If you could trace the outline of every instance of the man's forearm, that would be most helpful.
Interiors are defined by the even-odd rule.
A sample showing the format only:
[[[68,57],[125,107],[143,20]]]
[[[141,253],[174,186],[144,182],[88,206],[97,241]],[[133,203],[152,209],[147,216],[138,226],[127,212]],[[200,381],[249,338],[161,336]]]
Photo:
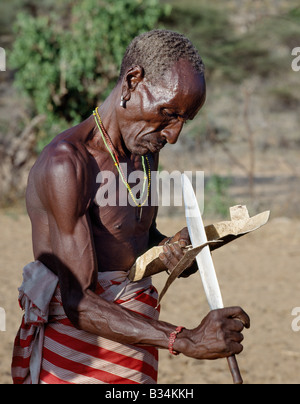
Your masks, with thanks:
[[[74,325],[83,330],[123,344],[148,345],[166,349],[168,348],[170,335],[176,328],[176,326],[162,321],[147,319],[116,304],[108,302],[89,290],[82,299],[75,313],[69,316],[72,322],[76,317],[76,322]],[[181,336],[178,340],[176,345],[178,350],[182,351],[184,344],[183,339],[180,343]]]
[[[96,295],[92,291],[88,291],[85,296],[79,304],[78,319],[77,326],[86,331],[123,344],[155,346],[156,348],[168,349],[170,341],[170,334],[175,331],[177,326],[162,321],[147,319],[116,304],[108,302]],[[241,333],[234,337],[237,341],[232,343],[230,335],[220,331],[228,322],[228,318],[232,318],[232,313],[238,312],[241,317],[245,317],[243,322],[248,323],[247,317],[240,308],[232,308],[230,309],[216,310],[211,312],[206,316],[198,327],[192,330],[184,329],[177,336],[173,345],[173,350],[196,359],[215,359],[228,356],[232,354],[241,352],[242,346],[237,342],[241,342],[242,338]],[[230,311],[228,316],[223,314],[225,310]],[[233,328],[236,328],[236,321],[231,319],[234,324]]]
[[[64,305],[66,313],[71,322],[78,328],[88,332],[117,342],[121,344],[154,346],[158,348],[168,349],[170,341],[170,336],[179,324],[175,325],[161,321],[151,319],[147,319],[140,315],[111,302],[104,300],[89,289],[87,289],[79,301],[72,308],[69,303]],[[174,341],[173,350],[196,359],[215,359],[240,353],[243,348],[241,344],[243,337],[241,332],[245,325],[249,329],[250,321],[248,316],[239,306],[225,309],[211,311],[202,321],[200,325],[193,330],[183,329]]]

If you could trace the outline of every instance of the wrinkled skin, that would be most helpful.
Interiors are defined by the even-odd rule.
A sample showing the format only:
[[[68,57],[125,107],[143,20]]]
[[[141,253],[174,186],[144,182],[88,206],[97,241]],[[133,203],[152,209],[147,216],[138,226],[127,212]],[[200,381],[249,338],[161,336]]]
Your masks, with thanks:
[[[77,328],[126,344],[140,344],[168,348],[169,336],[176,326],[162,321],[148,320],[115,304],[106,301],[94,293],[98,271],[129,270],[137,257],[153,245],[164,244],[167,238],[156,229],[157,208],[150,205],[143,207],[141,221],[137,220],[137,208],[132,205],[99,207],[95,201],[100,185],[96,180],[98,173],[105,170],[117,173],[114,163],[104,144],[92,115],[87,120],[57,136],[43,151],[30,173],[26,198],[28,211],[32,224],[34,257],[50,268],[59,278],[64,309],[69,319]],[[181,60],[155,86],[146,80],[142,66],[135,66],[130,69],[99,108],[101,118],[122,163],[127,162],[128,174],[136,170],[142,170],[141,155],[148,154],[152,172],[158,169],[158,152],[166,143],[175,144],[185,122],[195,117],[205,101],[205,81],[203,75],[196,73],[187,61]],[[174,344],[174,349],[190,357],[201,359],[213,359],[240,353],[242,349],[242,329],[250,325],[248,316],[241,308],[235,307],[212,312],[193,330],[184,329],[178,336]],[[176,234],[170,242],[179,241],[178,245],[166,245],[160,258],[170,272],[184,253],[180,247],[191,243],[186,228]],[[125,98],[126,108],[120,106],[121,95]],[[189,272],[196,270],[194,265]]]

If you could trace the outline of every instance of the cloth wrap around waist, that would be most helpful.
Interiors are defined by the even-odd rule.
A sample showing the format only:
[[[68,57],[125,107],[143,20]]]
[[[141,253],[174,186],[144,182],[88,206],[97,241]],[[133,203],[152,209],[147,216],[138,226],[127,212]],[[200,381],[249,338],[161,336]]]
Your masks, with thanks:
[[[19,303],[24,312],[22,323],[15,340],[12,364],[12,375],[14,384],[65,383],[123,383],[136,383],[141,384],[156,383],[157,375],[157,350],[153,347],[140,347],[120,344],[75,328],[68,319],[63,308],[58,278],[55,274],[39,261],[35,261],[25,266],[23,270],[23,282],[19,290]],[[152,285],[151,277],[138,282],[132,282],[127,278],[128,273],[122,271],[98,272],[98,283],[95,293],[108,301],[120,304],[126,308],[140,314],[146,318],[158,319],[159,310],[155,309],[157,302],[157,291]],[[49,360],[53,361],[57,357],[56,363],[49,366]],[[62,352],[58,349],[63,344]],[[53,349],[50,356],[49,349]],[[86,355],[85,349],[89,351]]]

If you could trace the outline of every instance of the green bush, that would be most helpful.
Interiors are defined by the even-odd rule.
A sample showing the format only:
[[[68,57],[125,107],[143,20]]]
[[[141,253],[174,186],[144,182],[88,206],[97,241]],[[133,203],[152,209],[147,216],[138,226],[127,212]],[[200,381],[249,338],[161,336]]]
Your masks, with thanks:
[[[51,12],[35,17],[23,12],[18,15],[15,27],[16,37],[10,59],[10,64],[16,69],[15,82],[18,88],[29,97],[34,114],[45,114],[47,119],[39,134],[38,149],[42,149],[54,135],[71,125],[75,124],[89,116],[96,105],[104,99],[115,84],[118,75],[122,57],[128,44],[136,35],[154,28],[158,23],[160,18],[170,11],[169,7],[160,5],[159,0],[82,0],[68,3],[70,12],[57,15]]]

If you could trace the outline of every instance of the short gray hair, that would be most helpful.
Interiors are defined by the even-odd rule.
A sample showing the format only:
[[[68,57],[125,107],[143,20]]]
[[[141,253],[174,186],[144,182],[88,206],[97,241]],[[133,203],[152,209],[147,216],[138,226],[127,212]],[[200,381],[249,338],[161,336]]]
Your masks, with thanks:
[[[189,61],[196,71],[203,75],[205,68],[202,59],[197,50],[188,38],[177,32],[166,30],[161,30],[157,29],[142,34],[133,39],[125,52],[122,63],[120,72],[119,81],[123,78],[129,68],[139,65],[144,69],[145,77],[153,84],[160,80],[164,73],[170,70],[174,64],[181,59]]]

